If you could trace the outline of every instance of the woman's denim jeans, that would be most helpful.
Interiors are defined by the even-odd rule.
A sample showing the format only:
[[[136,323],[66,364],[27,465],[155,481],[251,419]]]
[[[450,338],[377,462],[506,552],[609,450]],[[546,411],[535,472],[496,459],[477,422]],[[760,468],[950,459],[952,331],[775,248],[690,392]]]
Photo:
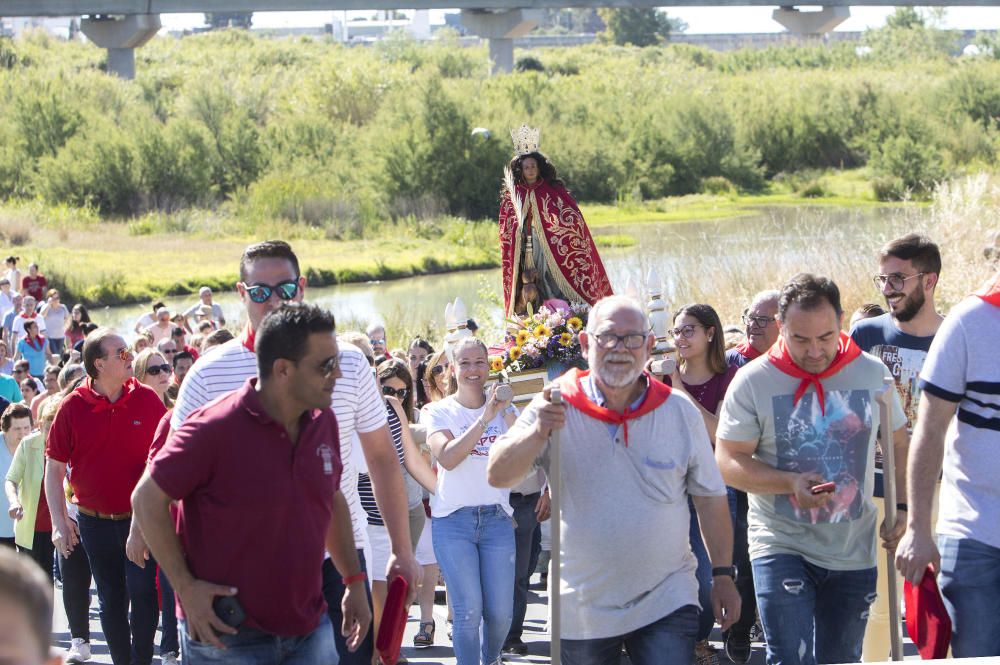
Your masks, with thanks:
[[[1000,550],[976,540],[938,535],[938,545],[941,557],[941,571],[939,580],[945,604],[953,625],[952,650],[954,658],[1000,656]]]
[[[434,517],[432,533],[435,554],[447,587],[453,610],[453,646],[458,665],[491,665],[499,661],[502,647],[512,621],[515,565],[515,544],[513,519],[497,504],[462,508],[444,517]]]

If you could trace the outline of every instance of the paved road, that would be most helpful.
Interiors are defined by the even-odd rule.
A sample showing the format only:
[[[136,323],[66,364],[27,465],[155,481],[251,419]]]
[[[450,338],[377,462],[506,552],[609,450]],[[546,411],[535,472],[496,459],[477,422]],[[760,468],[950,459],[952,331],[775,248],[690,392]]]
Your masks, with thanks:
[[[549,663],[549,637],[546,632],[547,596],[538,583],[539,579],[536,574],[530,595],[523,639],[529,645],[529,654],[524,657],[504,657],[505,662],[545,664]],[[403,655],[411,665],[456,665],[454,653],[446,631],[447,608],[443,603],[435,605],[435,616],[437,627],[434,646],[420,650],[412,648],[412,639],[418,629],[418,611],[414,606],[403,641]],[[101,630],[97,612],[96,592],[92,590],[91,624],[93,663],[111,664],[111,660]],[[53,643],[60,648],[68,647],[70,638],[60,596],[57,589],[56,598],[56,612],[53,639]],[[722,653],[721,637],[717,626],[710,638],[719,650],[721,665],[727,665],[731,662]],[[751,665],[765,665],[763,643],[755,643]],[[905,645],[907,660],[918,659],[915,648],[907,639]],[[157,657],[153,665],[160,665]],[[628,663],[628,659],[623,658],[623,663]]]

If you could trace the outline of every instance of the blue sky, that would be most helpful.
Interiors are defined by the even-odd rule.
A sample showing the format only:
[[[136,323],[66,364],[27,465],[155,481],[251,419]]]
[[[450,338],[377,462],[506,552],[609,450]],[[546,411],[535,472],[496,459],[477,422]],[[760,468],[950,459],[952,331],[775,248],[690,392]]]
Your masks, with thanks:
[[[771,19],[772,7],[731,7],[668,8],[668,14],[681,18],[689,24],[688,33],[767,32],[776,32],[784,29]],[[952,7],[947,9],[942,27],[954,29],[996,30],[1000,28],[1000,7]],[[331,21],[332,16],[343,17],[344,12],[259,12],[254,17],[254,27],[289,27],[318,26]],[[895,11],[890,7],[852,7],[850,18],[836,29],[854,31],[884,25],[885,17]],[[161,20],[166,28],[172,30],[197,27],[203,24],[202,14],[163,14]],[[442,11],[435,10],[432,14],[432,23],[441,22]],[[370,16],[373,12],[347,12],[348,18],[355,16]]]

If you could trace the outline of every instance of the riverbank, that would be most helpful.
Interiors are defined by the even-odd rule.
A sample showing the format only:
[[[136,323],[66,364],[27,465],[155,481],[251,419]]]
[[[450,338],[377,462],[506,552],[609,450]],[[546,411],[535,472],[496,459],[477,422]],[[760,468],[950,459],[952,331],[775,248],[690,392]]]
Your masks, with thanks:
[[[0,205],[0,242],[24,262],[37,262],[53,286],[64,292],[64,300],[98,307],[147,302],[157,298],[195,293],[201,285],[228,291],[237,279],[236,268],[241,251],[248,243],[267,238],[284,238],[294,245],[310,284],[320,286],[393,279],[455,271],[495,267],[499,265],[495,222],[484,220],[476,222],[449,217],[387,221],[364,238],[341,240],[328,238],[323,229],[279,221],[259,223],[252,234],[224,208],[214,211],[185,210],[169,214],[160,213],[122,221],[107,221],[88,209],[50,206],[33,203]],[[582,209],[601,249],[629,247],[636,242],[623,228],[635,224],[687,222],[732,219],[760,213],[760,209],[789,206],[830,206],[847,207],[896,205],[874,200],[864,170],[805,175],[796,180],[775,183],[765,195],[702,194],[645,201],[624,201],[617,205],[583,204]],[[812,193],[822,192],[823,196],[802,196],[806,188]]]

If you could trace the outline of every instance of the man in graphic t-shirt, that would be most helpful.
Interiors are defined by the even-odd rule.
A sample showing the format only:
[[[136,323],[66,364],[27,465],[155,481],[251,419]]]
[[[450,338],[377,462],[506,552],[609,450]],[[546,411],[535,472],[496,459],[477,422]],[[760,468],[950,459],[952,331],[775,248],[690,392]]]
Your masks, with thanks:
[[[859,662],[869,607],[874,599],[876,584],[876,510],[873,503],[874,447],[880,410],[875,398],[890,375],[878,359],[864,353],[841,329],[843,317],[838,287],[827,278],[801,273],[782,288],[778,310],[779,338],[765,356],[737,372],[724,401],[718,424],[716,456],[726,484],[749,493],[749,540],[758,609],[764,629],[769,663]],[[897,396],[893,393],[892,423],[894,447],[900,460],[905,460],[908,439],[905,418]],[[893,547],[902,534],[906,519],[904,512],[894,525],[881,525],[884,544]],[[899,470],[896,481],[902,486],[906,475]]]
[[[873,280],[888,304],[889,312],[880,316],[859,321],[851,331],[851,336],[861,349],[881,359],[891,372],[896,382],[911,433],[915,424],[919,397],[918,379],[932,341],[944,318],[936,310],[934,298],[941,268],[941,258],[938,246],[925,236],[911,233],[888,242],[878,253],[878,271]],[[884,557],[878,557],[879,595],[871,610],[863,655],[867,661],[886,659],[889,651],[889,606],[887,574]],[[875,502],[880,516],[884,516],[884,493],[882,485],[881,455],[877,455],[876,464]],[[904,502],[903,495],[897,493],[898,501]]]

